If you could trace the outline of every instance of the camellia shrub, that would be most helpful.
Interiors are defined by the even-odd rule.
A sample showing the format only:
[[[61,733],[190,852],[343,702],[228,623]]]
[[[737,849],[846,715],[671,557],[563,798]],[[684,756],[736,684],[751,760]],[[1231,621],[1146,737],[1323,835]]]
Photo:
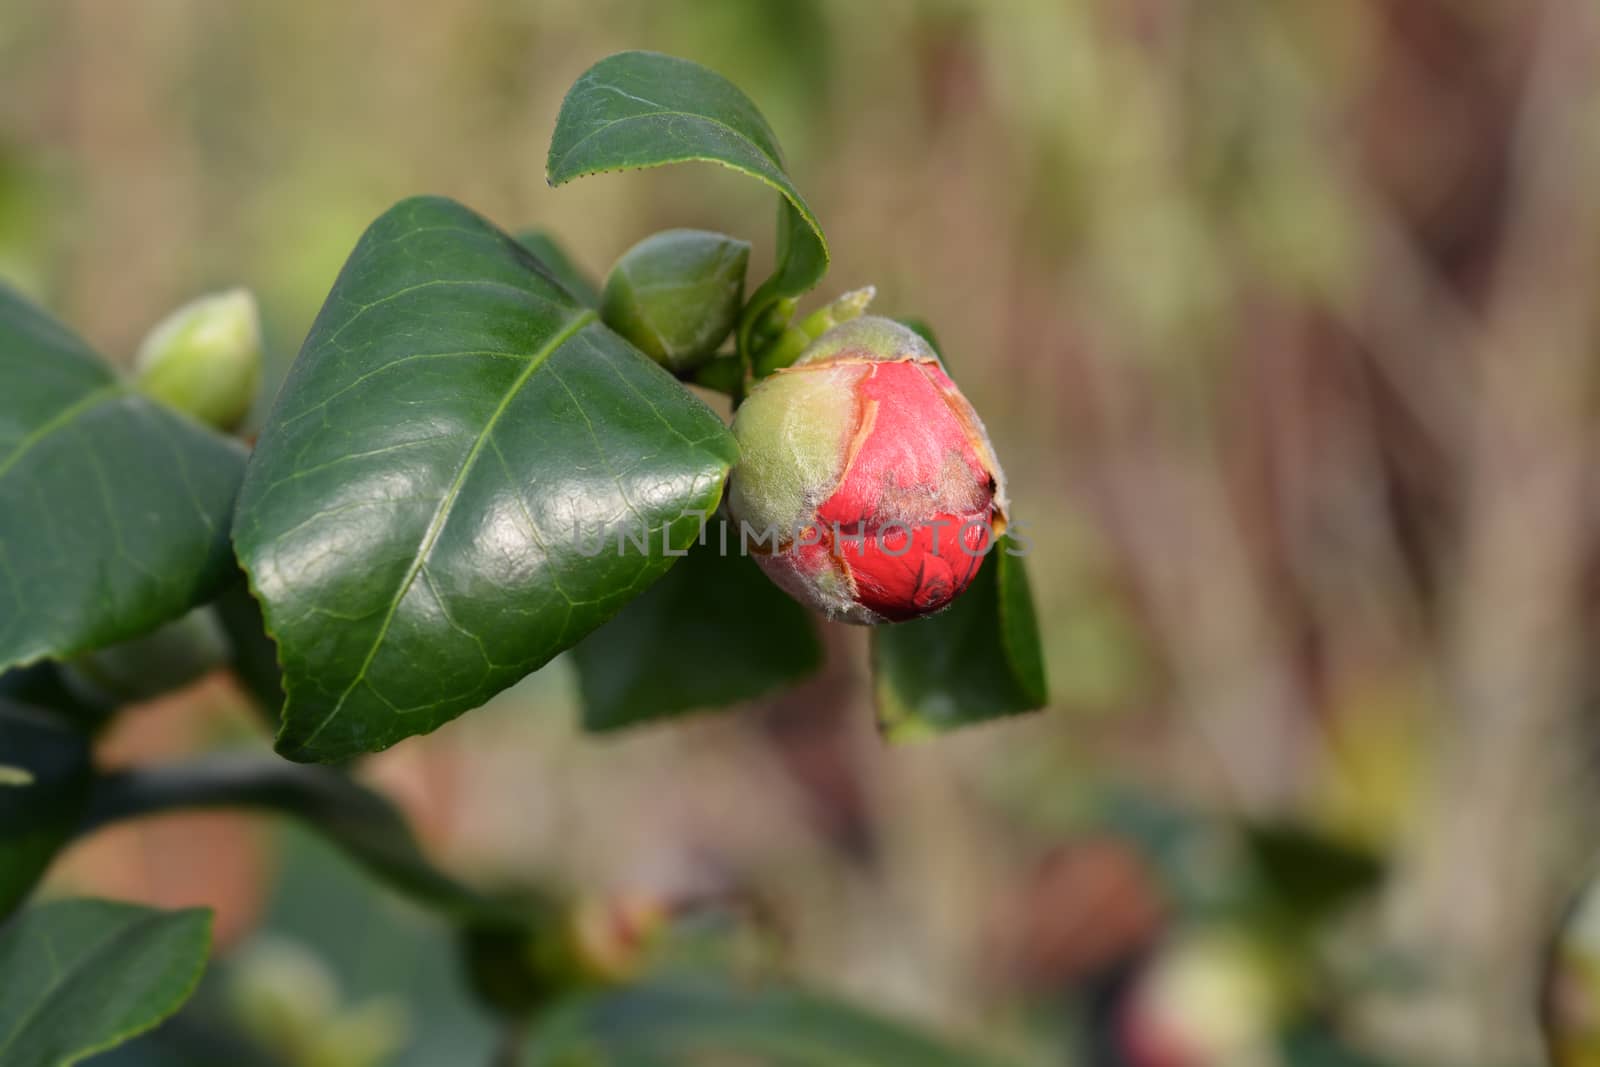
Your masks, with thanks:
[[[9,289],[0,292],[0,917],[0,1060],[10,1067],[69,1064],[157,1024],[189,996],[209,954],[209,914],[67,899],[18,910],[64,844],[111,822],[186,807],[243,806],[281,812],[323,833],[378,879],[437,911],[460,929],[465,980],[510,1021],[535,1020],[525,1062],[685,1062],[722,1054],[791,1063],[976,1063],[978,1059],[856,1010],[780,985],[664,983],[653,976],[637,945],[665,916],[647,907],[596,918],[581,893],[480,891],[430,866],[395,809],[346,775],[348,762],[450,722],[570,649],[588,730],[600,731],[750,699],[802,680],[821,665],[812,614],[871,626],[875,695],[886,735],[915,736],[1043,706],[1046,684],[1024,568],[1026,546],[985,428],[921,322],[869,313],[871,289],[856,289],[801,317],[796,303],[822,281],[830,256],[820,223],[786,173],[776,137],[753,103],[718,74],[671,57],[634,51],[604,59],[576,81],[561,108],[548,158],[552,185],[597,173],[691,161],[718,162],[780,194],[775,268],[749,287],[750,244],[722,234],[680,229],[644,237],[595,285],[542,233],[510,234],[458,202],[409,198],[374,221],[348,258],[251,447],[235,436],[261,387],[260,330],[252,297],[239,290],[188,304],[151,333],[126,379],[62,325]],[[227,663],[275,723],[277,758],[232,756],[104,773],[92,764],[92,737],[123,705],[160,694]],[[726,395],[732,424],[707,402]]]

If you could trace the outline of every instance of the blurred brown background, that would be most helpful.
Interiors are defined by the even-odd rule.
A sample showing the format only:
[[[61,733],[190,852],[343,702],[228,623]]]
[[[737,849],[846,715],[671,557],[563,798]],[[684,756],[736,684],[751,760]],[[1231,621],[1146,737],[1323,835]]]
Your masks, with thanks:
[[[926,317],[993,434],[1026,533],[1056,706],[1049,713],[891,750],[875,738],[860,633],[832,630],[826,676],[759,709],[598,741],[575,734],[572,681],[559,662],[480,713],[372,761],[368,773],[406,803],[443,860],[484,877],[554,871],[595,889],[750,890],[779,914],[791,965],[826,985],[1053,1063],[1057,1028],[1095,1029],[1096,991],[1120,968],[1178,977],[1134,984],[1176,1019],[1246,1016],[1188,1063],[1273,1064],[1289,1021],[1314,1017],[1355,1043],[1441,1063],[1535,1063],[1530,1031],[1552,928],[1591,852],[1596,297],[1600,292],[1600,10],[1586,0],[944,0],[887,2],[715,0],[358,0],[10,0],[0,15],[0,275],[26,288],[118,361],[163,313],[198,292],[239,284],[260,295],[279,376],[363,227],[399,197],[424,191],[454,196],[508,227],[548,226],[596,275],[643,233],[680,224],[730,230],[771,260],[771,194],[715,168],[689,167],[546,187],[543,160],[562,91],[604,53],[639,46],[698,59],[742,85],[769,116],[836,253],[820,297],[875,282],[883,312]],[[1236,857],[1241,826],[1275,826],[1383,862],[1387,877],[1335,920],[1297,902],[1295,935],[1205,905],[1211,885],[1252,880]],[[153,860],[146,892],[232,907],[231,938],[248,939],[271,888],[269,847],[225,819],[195,878],[161,878],[194,860]],[[252,727],[210,712],[239,700],[223,682],[130,725],[126,752],[173,752]],[[179,823],[112,835],[80,851],[68,876],[127,896],[134,855],[180,857],[201,838]],[[1580,1064],[1600,999],[1580,944],[1559,991]],[[1084,1062],[1137,1062],[1138,1051],[1096,1052],[1092,1036],[1070,1043]],[[1153,825],[1190,827],[1174,854]]]

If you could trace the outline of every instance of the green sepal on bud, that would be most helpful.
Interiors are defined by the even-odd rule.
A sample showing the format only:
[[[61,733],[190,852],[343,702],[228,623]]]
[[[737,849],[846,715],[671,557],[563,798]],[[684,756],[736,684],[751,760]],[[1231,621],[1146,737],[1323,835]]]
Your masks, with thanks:
[[[800,323],[787,325],[768,346],[758,351],[754,361],[754,375],[759,378],[793,364],[812,342],[834,327],[861,316],[866,310],[877,293],[874,286],[867,286],[846,293],[806,316]]]
[[[135,358],[135,379],[141,391],[223,432],[235,430],[248,416],[260,386],[262,374],[262,345],[259,313],[254,296],[247,290],[235,289],[202,297],[177,309],[160,322],[144,339]]]
[[[629,249],[614,265],[605,281],[600,310],[603,322],[674,374],[687,374],[711,358],[736,325],[742,301],[750,244],[715,232],[680,229],[653,234]]]

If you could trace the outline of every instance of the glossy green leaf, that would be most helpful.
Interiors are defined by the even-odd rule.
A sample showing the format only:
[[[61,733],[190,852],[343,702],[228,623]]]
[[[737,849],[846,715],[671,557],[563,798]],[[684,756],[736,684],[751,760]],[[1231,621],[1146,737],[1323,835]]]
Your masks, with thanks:
[[[766,183],[782,195],[775,273],[751,296],[740,324],[740,350],[748,352],[750,332],[762,315],[782,298],[798,296],[815,286],[827,269],[829,254],[821,226],[785,170],[777,138],[753,102],[726,78],[694,63],[657,53],[632,51],[604,58],[579,77],[563,101],[550,149],[547,174],[553,186],[589,174],[691,161],[706,161],[725,165]]]
[[[561,284],[585,306],[598,308],[600,301],[600,291],[598,286],[578,265],[563,246],[547,230],[533,229],[516,234],[518,242],[538,259]]]
[[[215,595],[229,572],[228,521],[244,462],[242,447],[130,389],[79,338],[12,290],[0,284],[0,668],[84,652],[141,634]]]
[[[598,322],[515,241],[469,210],[447,199],[419,198],[400,203],[371,225],[345,266],[274,406],[246,475],[235,523],[235,546],[280,652],[286,697],[277,747],[296,760],[339,760],[431,730],[517,681],[601,624],[669,568],[665,546],[685,546],[716,503],[738,450],[720,418],[667,374]]]
[[[0,922],[24,900],[59,849],[73,833],[86,800],[91,774],[89,743],[85,735],[57,718],[27,707],[0,701]]]
[[[180,764],[112,772],[96,779],[80,831],[85,834],[114,821],[171,811],[201,808],[244,808],[293,818],[328,840],[383,883],[433,909],[460,918],[513,923],[521,916],[511,905],[467,887],[436,868],[420,848],[403,816],[387,799],[335,769],[303,766],[250,755],[219,755]]]
[[[897,740],[942,732],[968,724],[1040,708],[1049,701],[1034,606],[1021,553],[1023,546],[1007,536],[989,553],[971,586],[946,611],[928,618],[874,629],[872,655],[880,726],[886,735]]]
[[[684,982],[636,986],[574,999],[541,1019],[523,1062],[526,1067],[693,1067],[723,1062],[762,1067],[989,1067],[998,1062],[971,1050],[954,1047],[913,1028],[824,996],[783,988],[736,988],[718,984]]]
[[[211,913],[204,908],[169,912],[103,900],[61,900],[30,908],[0,930],[0,1062],[9,1067],[66,1067],[142,1033],[172,1014],[193,992],[206,963],[210,945]]]
[[[572,651],[582,695],[584,725],[588,730],[601,731],[749,700],[810,675],[821,666],[823,653],[808,612],[768,580],[751,559],[741,556],[735,543],[727,555],[720,551],[715,526],[709,526],[706,546],[694,548],[667,576]]]

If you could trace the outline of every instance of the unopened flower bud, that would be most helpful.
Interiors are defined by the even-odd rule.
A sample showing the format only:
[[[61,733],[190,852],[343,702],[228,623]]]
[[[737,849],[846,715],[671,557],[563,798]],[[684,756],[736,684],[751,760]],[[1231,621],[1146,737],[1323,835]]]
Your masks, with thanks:
[[[134,365],[139,389],[211,426],[227,431],[237,428],[248,415],[260,385],[262,370],[262,348],[259,315],[254,295],[242,288],[202,297],[174,311],[149,333],[138,350]]]
[[[654,360],[677,374],[689,372],[711,357],[735,326],[740,309],[750,244],[716,233],[693,230],[668,230],[648,237],[628,250],[613,267],[606,280],[601,307],[602,320]]]
[[[795,597],[836,619],[866,624],[909,619],[941,610],[967,587],[1007,521],[1004,479],[977,413],[944,372],[936,355],[916,333],[888,319],[863,315],[827,331],[788,366],[761,380],[738,411],[732,428],[742,451],[730,485],[728,503],[743,540],[769,577]]]

